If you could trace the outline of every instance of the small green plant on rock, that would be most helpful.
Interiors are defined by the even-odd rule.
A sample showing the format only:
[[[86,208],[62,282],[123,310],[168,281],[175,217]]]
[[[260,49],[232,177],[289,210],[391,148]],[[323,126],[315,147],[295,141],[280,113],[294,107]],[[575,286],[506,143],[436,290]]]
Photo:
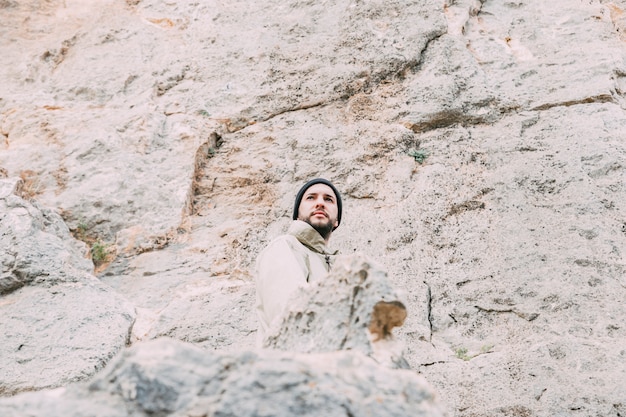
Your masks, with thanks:
[[[81,221],[77,226],[75,230],[74,231],[74,236],[78,239],[84,241],[86,238],[86,233],[88,228],[87,224]]]
[[[415,159],[415,161],[419,163],[419,164],[423,164],[423,163],[429,155],[428,154],[425,150],[412,148],[408,150],[407,154]]]
[[[471,358],[472,357],[468,356],[468,352],[467,348],[461,347],[460,347],[456,349],[455,354],[456,357],[465,361],[469,361]]]
[[[456,357],[465,361],[468,361],[482,354],[491,353],[494,346],[492,345],[483,345],[478,353],[470,354],[469,353],[468,349],[464,347],[460,347],[455,350],[455,355]]]
[[[99,264],[103,263],[106,259],[109,252],[108,245],[100,241],[97,241],[92,244],[91,249],[91,254],[94,264]]]
[[[483,354],[486,353],[490,353],[492,350],[494,346],[495,345],[490,344],[488,345],[483,345],[481,348],[481,352],[479,353]]]

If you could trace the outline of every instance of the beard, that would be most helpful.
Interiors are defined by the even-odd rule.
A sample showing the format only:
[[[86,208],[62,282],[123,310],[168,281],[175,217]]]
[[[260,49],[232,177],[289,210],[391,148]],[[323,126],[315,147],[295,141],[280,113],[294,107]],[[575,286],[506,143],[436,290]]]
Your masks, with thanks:
[[[322,236],[324,240],[327,240],[331,234],[334,229],[333,222],[329,221],[325,223],[321,224],[316,224],[312,223],[310,217],[304,220],[304,221],[310,225]]]

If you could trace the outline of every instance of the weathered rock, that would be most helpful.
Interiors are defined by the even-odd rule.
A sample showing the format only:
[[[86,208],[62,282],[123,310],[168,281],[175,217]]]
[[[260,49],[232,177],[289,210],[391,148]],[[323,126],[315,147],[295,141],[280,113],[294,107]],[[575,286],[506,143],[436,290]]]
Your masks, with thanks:
[[[100,374],[90,382],[73,385],[67,388],[19,395],[13,398],[0,400],[0,414],[6,417],[20,417],[24,415],[53,417],[136,416],[235,416],[239,417],[268,416],[369,416],[394,417],[417,416],[432,417],[445,416],[440,403],[427,383],[413,371],[388,369],[357,352],[342,352],[308,355],[274,351],[266,351],[217,354],[172,339],[160,339],[141,343],[125,351]]]
[[[71,234],[60,216],[51,210],[41,207],[36,201],[28,202],[17,195],[21,189],[22,180],[18,178],[0,180],[0,245],[3,249],[2,256],[2,274],[0,278],[0,294],[5,294],[31,283],[49,286],[64,282],[74,282],[86,275],[93,273],[93,264],[87,256],[88,250],[85,244],[72,238]]]
[[[362,255],[358,254],[338,258],[327,278],[304,289],[299,289],[293,297],[282,317],[268,333],[263,343],[264,347],[306,353],[345,350],[358,351],[366,355],[374,356],[384,364],[399,367],[409,367],[403,357],[401,344],[391,349],[393,339],[392,328],[402,326],[407,314],[406,309],[388,280],[385,272],[376,264]]]
[[[624,187],[622,142],[615,135],[626,127],[626,118],[618,105],[596,103],[582,106],[561,106],[540,112],[525,112],[507,117],[493,126],[449,129],[423,137],[423,144],[433,152],[408,204],[425,206],[419,215],[408,211],[394,221],[399,228],[401,223],[418,224],[414,267],[421,271],[430,289],[432,336],[426,339],[436,347],[449,346],[447,356],[410,336],[409,346],[423,346],[419,369],[441,389],[453,375],[465,381],[448,399],[455,409],[488,408],[492,414],[569,415],[577,408],[584,414],[610,415],[614,404],[620,404],[625,395],[610,387],[626,375],[626,369],[619,364],[623,359],[624,329],[615,323],[624,317],[620,301],[625,292],[622,244],[626,242],[621,226],[626,201],[620,195]],[[512,387],[493,399],[482,387],[497,381]],[[575,132],[571,132],[573,122],[578,120]],[[613,371],[603,372],[609,362]],[[529,401],[520,400],[520,390]]]
[[[20,179],[0,179],[0,239],[2,270],[0,278],[0,333],[4,336],[0,347],[0,395],[63,385],[92,375],[104,366],[111,357],[127,344],[130,329],[134,320],[134,308],[120,296],[104,285],[93,274],[93,264],[85,256],[86,245],[73,239],[59,215],[34,203],[30,203],[7,191],[19,191]]]
[[[13,176],[31,174],[34,193],[47,205],[60,208],[72,230],[83,223],[93,235],[111,243],[115,242],[119,253],[133,253],[160,248],[186,230],[188,216],[194,211],[193,202],[195,167],[208,157],[195,152],[206,144],[215,129],[234,131],[292,110],[313,107],[367,90],[416,66],[427,43],[445,31],[445,20],[440,13],[429,13],[435,1],[424,2],[376,1],[364,7],[346,7],[340,0],[321,5],[299,2],[275,4],[282,12],[267,13],[266,5],[244,3],[228,5],[142,1],[129,7],[111,0],[90,12],[84,8],[53,1],[33,19],[30,14],[40,6],[29,1],[4,8],[13,22],[37,20],[37,27],[8,25],[1,33],[12,39],[26,37],[44,41],[30,46],[25,54],[21,42],[6,42],[6,54],[19,70],[7,69],[0,74],[12,82],[0,104],[3,110],[2,133],[11,140],[0,155],[0,164]],[[78,25],[56,24],[56,19],[71,21]],[[103,114],[101,107],[116,109]],[[219,22],[219,26],[205,24],[209,21]]]
[[[119,251],[128,254],[103,271],[103,277],[146,313],[136,336],[148,338],[166,334],[216,349],[245,345],[251,338],[251,265],[264,244],[287,228],[295,192],[312,175],[332,179],[344,195],[344,218],[330,243],[344,253],[360,251],[383,264],[394,287],[403,289],[409,314],[396,336],[406,342],[406,360],[436,385],[450,410],[459,417],[529,415],[540,417],[626,414],[624,332],[626,200],[624,196],[626,79],[624,32],[625,0],[557,1],[548,2],[475,0],[404,2],[218,1],[33,1],[0,1],[3,22],[0,26],[0,176],[22,176],[27,191],[47,206],[61,209],[72,230],[82,221],[101,238],[117,238]],[[211,141],[211,132],[221,134],[223,146]]]
[[[209,349],[254,348],[257,323],[253,312],[255,300],[254,282],[234,275],[216,275],[207,260],[211,256],[204,251],[190,250],[194,242],[190,241],[188,245],[177,245],[166,251],[155,251],[143,253],[135,257],[117,263],[111,266],[100,280],[120,293],[136,307],[137,318],[132,330],[131,341],[145,340],[161,336],[168,336]],[[200,237],[207,240],[211,235]],[[212,245],[220,243],[213,240]]]

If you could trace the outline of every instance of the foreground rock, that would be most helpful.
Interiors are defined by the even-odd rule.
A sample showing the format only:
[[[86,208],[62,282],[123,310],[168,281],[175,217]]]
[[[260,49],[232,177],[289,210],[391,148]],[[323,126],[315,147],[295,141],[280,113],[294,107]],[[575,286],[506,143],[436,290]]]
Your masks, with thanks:
[[[185,343],[168,339],[159,339],[139,344],[123,353],[103,372],[89,383],[82,383],[63,389],[25,394],[9,399],[0,400],[0,414],[5,417],[32,416],[60,417],[189,416],[235,416],[239,417],[270,416],[278,417],[305,416],[401,417],[410,416],[436,417],[445,415],[434,393],[421,377],[411,371],[386,369],[360,353],[345,351],[325,354],[307,355],[270,351],[219,354],[206,351]]]
[[[17,392],[58,386],[90,376],[100,369],[127,343],[128,335],[134,319],[134,308],[92,275],[93,263],[84,257],[85,245],[74,240],[59,215],[34,203],[29,203],[14,193],[20,190],[21,180],[2,179],[0,183],[0,243],[1,251],[0,300],[0,334],[4,335],[0,347],[0,394],[12,394]]]
[[[402,345],[393,340],[392,329],[403,324],[407,314],[406,310],[381,267],[368,260],[361,254],[338,258],[329,275],[326,279],[296,293],[281,321],[272,329],[264,342],[264,346],[283,350],[309,353],[314,352],[328,352],[340,350],[353,350],[375,357],[381,362],[389,366],[409,368],[402,354]]]

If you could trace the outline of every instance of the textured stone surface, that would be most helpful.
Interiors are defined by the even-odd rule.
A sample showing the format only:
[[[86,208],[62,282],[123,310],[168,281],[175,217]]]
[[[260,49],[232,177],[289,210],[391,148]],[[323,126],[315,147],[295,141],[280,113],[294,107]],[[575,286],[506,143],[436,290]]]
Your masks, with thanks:
[[[85,245],[73,239],[60,216],[52,211],[41,207],[5,190],[19,191],[19,179],[0,179],[0,246],[2,250],[2,264],[0,310],[0,332],[2,339],[0,346],[0,393],[5,394],[58,386],[89,377],[99,370],[126,344],[135,315],[133,306],[92,275],[93,265],[85,256]]]
[[[31,283],[53,285],[62,282],[74,282],[84,276],[93,273],[93,263],[86,258],[87,248],[85,244],[74,239],[60,216],[51,210],[42,207],[35,202],[29,203],[16,194],[20,192],[23,182],[18,178],[0,179],[0,184],[3,192],[0,196],[0,246],[4,249],[2,253],[2,274],[0,278],[0,294],[6,294]]]
[[[140,311],[132,341],[167,335],[215,350],[253,345],[253,261],[263,246],[287,227],[295,193],[310,176],[330,177],[344,194],[344,217],[330,243],[346,255],[359,250],[382,264],[393,286],[402,292],[409,314],[396,336],[407,345],[406,360],[436,386],[452,415],[463,417],[626,415],[625,374],[625,267],[626,68],[624,39],[626,2],[601,0],[548,2],[476,0],[408,2],[207,1],[103,1],[0,1],[3,23],[0,27],[0,174],[24,179],[24,190],[44,206],[57,208],[73,231],[84,224],[88,235],[114,245],[119,257],[99,272],[102,281],[124,294]]]
[[[8,3],[3,9],[15,26],[9,25],[3,30],[7,55],[14,65],[0,74],[9,84],[0,104],[3,110],[2,131],[7,140],[0,162],[14,176],[30,170],[34,191],[48,204],[63,209],[71,228],[84,222],[92,234],[116,244],[119,252],[135,252],[161,247],[185,229],[188,215],[193,211],[193,183],[196,149],[208,141],[212,130],[223,125],[229,132],[289,111],[351,96],[415,66],[426,43],[446,29],[443,15],[429,13],[431,3],[415,2],[407,9],[405,2],[375,2],[363,7],[349,7],[337,0],[324,5],[274,2],[270,7],[279,9],[269,14],[265,3],[181,3],[107,1],[92,10],[75,2],[52,1],[40,10],[37,2]],[[289,16],[286,21],[276,20],[277,15]],[[30,24],[20,26],[22,19]]]
[[[74,385],[68,388],[23,395],[0,400],[0,410],[5,417],[30,416],[64,417],[186,415],[237,416],[317,416],[321,415],[362,417],[375,415],[392,417],[411,416],[437,417],[445,415],[439,401],[424,379],[412,371],[386,369],[360,353],[346,351],[312,355],[265,351],[218,354],[166,338],[139,344],[126,351],[98,376],[90,382]]]
[[[392,328],[402,326],[406,317],[406,309],[388,280],[385,272],[375,263],[359,254],[350,256],[338,257],[327,279],[305,289],[298,289],[283,316],[269,332],[263,344],[264,347],[306,353],[345,350],[357,351],[375,358],[385,365],[393,367],[409,367],[401,353],[404,346],[393,339]]]

